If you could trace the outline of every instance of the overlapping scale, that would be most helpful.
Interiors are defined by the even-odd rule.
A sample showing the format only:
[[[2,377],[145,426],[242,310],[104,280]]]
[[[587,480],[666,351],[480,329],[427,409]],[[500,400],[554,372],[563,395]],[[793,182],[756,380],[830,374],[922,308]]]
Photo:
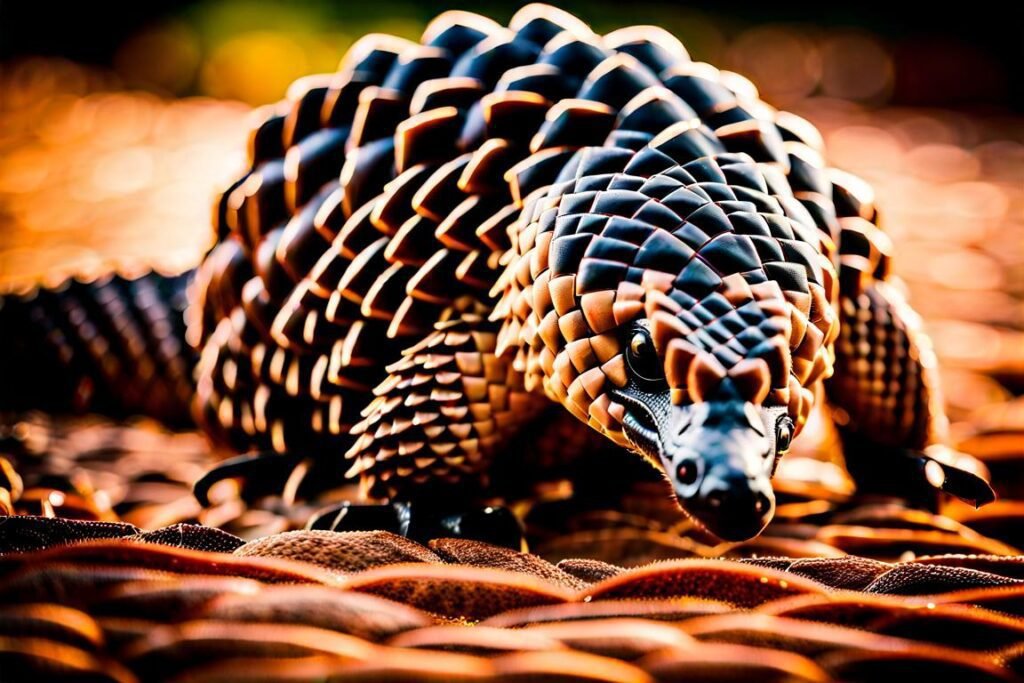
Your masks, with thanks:
[[[430,23],[419,43],[374,33],[357,41],[334,73],[309,76],[294,83],[281,103],[257,111],[246,174],[230,185],[214,207],[216,244],[196,272],[188,335],[199,351],[194,412],[210,434],[233,449],[284,452],[297,460],[338,458],[349,452],[368,489],[393,496],[438,474],[443,480],[482,477],[498,440],[477,435],[450,440],[476,464],[469,470],[394,462],[430,446],[435,436],[421,430],[397,445],[393,429],[366,431],[366,420],[395,421],[423,398],[407,378],[423,345],[436,340],[457,302],[472,301],[475,333],[495,340],[475,352],[506,369],[504,379],[489,382],[487,401],[473,399],[472,431],[497,423],[509,435],[531,417],[536,400],[508,397],[543,393],[620,445],[622,409],[607,391],[626,382],[620,332],[635,319],[648,317],[676,403],[732,398],[786,405],[800,428],[816,403],[818,381],[838,374],[829,397],[849,418],[847,431],[876,432],[888,443],[917,448],[942,437],[942,419],[927,349],[910,313],[887,283],[889,251],[869,189],[853,177],[825,167],[821,136],[801,118],[769,107],[746,78],[692,61],[677,39],[655,27],[631,27],[601,37],[566,12],[533,4],[517,12],[506,27],[468,12],[447,12]],[[74,385],[63,388],[96,407],[181,418],[192,358],[145,331],[176,325],[165,305],[132,303],[128,287],[104,281],[11,301],[2,314],[40,316],[44,351],[76,368]],[[478,393],[478,377],[455,368],[433,395],[455,405]],[[956,479],[957,455],[929,453],[948,478]],[[125,378],[152,365],[160,380],[131,387]],[[366,408],[386,405],[399,414],[372,416]],[[470,424],[445,415],[459,433]]]
[[[556,265],[573,271],[588,305],[561,311],[558,329],[578,339],[591,321],[610,334],[616,297],[599,294],[644,281],[644,271],[669,272],[699,286],[717,287],[717,276],[691,257],[707,238],[728,230],[768,239],[772,232],[755,217],[767,207],[783,223],[811,218],[778,202],[749,157],[726,156],[686,171],[672,166],[735,147],[773,165],[788,166],[781,142],[797,136],[774,126],[769,108],[745,104],[768,118],[730,117],[722,113],[752,94],[705,65],[693,65],[681,44],[663,31],[626,29],[601,38],[567,13],[532,5],[518,13],[506,28],[467,12],[448,12],[430,23],[420,44],[384,36],[368,36],[355,44],[335,75],[306,78],[291,88],[287,102],[267,110],[251,136],[251,171],[225,194],[220,244],[209,256],[199,285],[208,292],[192,323],[205,350],[200,363],[200,405],[208,423],[235,445],[277,449],[300,444],[318,452],[361,450],[359,471],[369,471],[367,432],[353,440],[347,433],[368,404],[346,389],[376,384],[401,351],[423,341],[446,306],[467,295],[485,306],[511,256],[503,250],[524,248],[524,217],[556,195],[572,197],[568,182],[603,195],[596,211],[677,232],[670,244],[660,231],[644,240],[629,234],[629,223],[609,220],[606,237],[593,221],[575,229],[600,237],[575,260],[566,253]],[[773,279],[756,261],[787,263],[795,258],[785,250],[751,240],[738,257],[733,244],[713,244],[707,253],[716,268],[762,272],[751,280]],[[597,425],[586,404],[603,396],[597,372],[574,384],[590,358],[577,343],[572,372],[560,362],[562,385],[548,394],[577,397],[581,405],[570,409]],[[528,366],[524,389],[538,389],[537,373],[554,371],[555,356],[515,361],[507,382]],[[799,174],[819,192],[830,185],[821,166],[804,163]],[[599,350],[608,373],[616,374],[614,341],[606,336]],[[538,319],[515,324],[535,336],[555,322]],[[719,134],[700,121],[712,111],[731,128]],[[552,250],[544,230],[527,238]],[[389,479],[410,467],[380,466]],[[620,190],[638,193],[631,203],[614,199]],[[607,420],[608,401],[598,401],[597,416]],[[702,207],[713,202],[734,202],[714,212]],[[543,269],[530,268],[529,278],[544,280]],[[503,332],[498,351],[515,342]],[[377,454],[398,450],[372,442]],[[472,385],[472,376],[460,377],[454,385]],[[288,437],[292,429],[306,431],[304,439]],[[790,141],[795,154],[815,158]],[[606,173],[626,174],[605,183]]]

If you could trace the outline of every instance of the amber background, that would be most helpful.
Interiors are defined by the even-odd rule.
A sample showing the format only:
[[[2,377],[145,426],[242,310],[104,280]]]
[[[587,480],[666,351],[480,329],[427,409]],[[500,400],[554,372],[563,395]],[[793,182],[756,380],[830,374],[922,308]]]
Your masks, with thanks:
[[[209,215],[212,196],[241,166],[249,108],[278,99],[295,77],[334,69],[349,44],[365,32],[382,31],[415,38],[439,8],[422,3],[217,0],[187,3],[82,3],[56,8],[40,3],[0,2],[0,289],[22,290],[72,274],[88,277],[113,269],[133,271],[150,266],[174,272],[194,265],[210,241]],[[856,5],[692,2],[684,8],[657,4],[564,3],[602,32],[633,23],[657,23],[677,33],[695,58],[749,75],[768,102],[806,116],[822,130],[832,164],[862,176],[875,187],[885,226],[897,245],[895,267],[927,323],[942,359],[951,415],[959,421],[1024,389],[1024,28],[1011,9],[976,3],[956,11],[900,12],[879,2]],[[505,21],[515,6],[492,2],[481,11]]]

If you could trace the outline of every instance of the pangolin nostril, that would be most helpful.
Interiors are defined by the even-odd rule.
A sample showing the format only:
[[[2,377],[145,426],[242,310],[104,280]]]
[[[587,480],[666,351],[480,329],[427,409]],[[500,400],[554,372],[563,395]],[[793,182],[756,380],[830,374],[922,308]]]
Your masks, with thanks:
[[[721,508],[723,505],[728,495],[727,491],[722,489],[717,489],[707,494],[706,499],[707,505],[712,508]]]

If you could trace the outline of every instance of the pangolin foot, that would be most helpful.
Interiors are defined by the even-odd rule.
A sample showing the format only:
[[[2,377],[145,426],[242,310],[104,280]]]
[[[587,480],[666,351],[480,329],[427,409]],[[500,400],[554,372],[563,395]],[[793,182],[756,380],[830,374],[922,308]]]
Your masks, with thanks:
[[[295,499],[312,500],[319,493],[344,483],[344,479],[337,473],[338,468],[329,466],[325,461],[293,455],[268,451],[264,452],[251,452],[224,460],[204,474],[193,486],[193,492],[200,504],[206,507],[211,505],[210,494],[213,486],[224,480],[236,480],[240,497],[250,503],[264,496],[281,496],[290,501]]]
[[[238,482],[241,496],[248,501],[276,492],[281,488],[281,482],[286,480],[300,459],[290,456],[285,456],[270,452],[254,452],[233,457],[223,461],[204,474],[193,486],[194,497],[205,507],[211,504],[209,493],[214,485],[222,481],[234,479]]]
[[[344,502],[318,511],[307,524],[308,529],[339,531],[389,531],[425,544],[436,538],[464,538],[520,550],[523,544],[523,527],[511,510],[500,506],[473,507],[458,511],[423,503],[398,502],[383,504],[358,504]]]
[[[985,466],[972,456],[941,446],[931,446],[922,451],[866,444],[851,437],[847,441],[846,450],[857,455],[847,460],[848,469],[857,483],[858,493],[900,498],[915,507],[937,511],[940,492],[947,493],[979,507],[994,501],[997,496],[988,481]]]

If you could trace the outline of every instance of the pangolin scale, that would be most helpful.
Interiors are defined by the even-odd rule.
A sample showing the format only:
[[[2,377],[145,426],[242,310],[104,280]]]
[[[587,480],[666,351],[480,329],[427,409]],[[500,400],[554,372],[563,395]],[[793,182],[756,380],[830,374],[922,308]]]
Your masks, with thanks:
[[[611,441],[647,458],[671,480],[683,508],[723,538],[748,538],[764,527],[774,503],[768,480],[779,457],[826,396],[843,434],[870,447],[917,454],[911,467],[891,469],[982,503],[992,496],[972,460],[928,447],[943,442],[945,425],[932,352],[915,316],[889,277],[889,245],[867,185],[826,165],[821,137],[808,122],[764,103],[748,79],[692,60],[678,40],[658,27],[632,27],[601,36],[561,9],[532,4],[516,13],[507,27],[467,12],[446,12],[430,23],[419,43],[382,35],[366,35],[349,50],[336,73],[299,79],[281,104],[260,109],[249,139],[249,170],[224,192],[215,208],[216,244],[194,274],[187,337],[198,350],[194,412],[209,435],[239,451],[266,451],[324,463],[362,481],[367,495],[392,499],[433,499],[486,488],[489,465],[505,444],[554,403]]]

